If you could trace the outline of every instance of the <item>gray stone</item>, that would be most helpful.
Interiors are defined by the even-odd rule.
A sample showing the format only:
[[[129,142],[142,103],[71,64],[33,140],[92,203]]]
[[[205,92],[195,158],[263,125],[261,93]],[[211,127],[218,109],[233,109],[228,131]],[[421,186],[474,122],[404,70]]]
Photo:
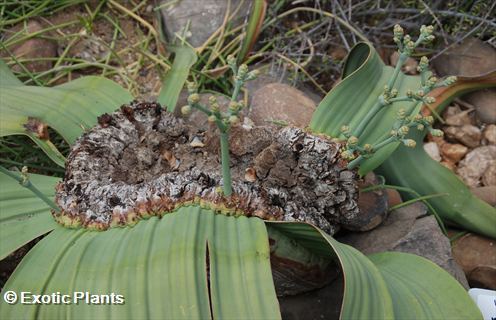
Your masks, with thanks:
[[[424,144],[423,147],[426,153],[434,160],[438,162],[442,161],[441,160],[441,157],[438,145],[434,142],[428,142]]]
[[[444,143],[441,147],[441,152],[444,158],[448,160],[453,163],[457,163],[459,161],[467,154],[469,150],[466,146],[459,144]]]
[[[57,42],[41,37],[33,37],[23,41],[8,48],[16,58],[22,60],[27,59],[50,58],[56,57],[57,53]],[[24,27],[24,33],[27,34],[34,33],[44,29],[42,23],[36,20],[30,20],[25,27],[21,24],[19,24],[10,29],[5,31],[6,38],[14,37]],[[24,63],[24,67],[31,72],[42,72],[52,68],[53,62],[49,60],[32,61]],[[21,72],[24,70],[17,64],[12,67],[12,71]],[[7,52],[1,49],[2,56],[8,56]]]
[[[472,148],[478,147],[480,145],[480,141],[482,136],[481,130],[477,127],[472,125],[463,125],[459,127],[447,127],[444,131],[447,137],[447,138],[456,140],[460,142],[466,146]]]
[[[480,184],[480,180],[483,175],[491,163],[491,161],[496,160],[496,146],[485,146],[479,147],[475,149],[468,153],[465,157],[460,163],[458,168],[457,173],[464,181],[467,185],[471,187],[475,187]]]
[[[434,67],[440,76],[446,76],[453,75],[469,77],[474,77],[482,75],[496,69],[496,50],[490,45],[476,38],[467,38],[461,43],[451,48],[437,58],[432,61]],[[496,89],[486,89],[465,95],[462,99],[475,106],[477,115],[480,120],[486,123],[496,123]]]
[[[483,139],[485,143],[492,145],[496,145],[496,125],[492,124],[490,124],[484,129],[483,134]]]
[[[478,76],[488,72],[496,68],[496,51],[488,44],[476,38],[467,38],[461,43],[451,48],[437,58],[432,61],[435,68],[439,75],[444,76],[454,75],[467,76]]]
[[[337,239],[339,241],[351,245],[360,251],[365,254],[369,254],[386,251],[396,251],[416,254],[432,261],[447,271],[461,283],[466,288],[468,288],[467,280],[462,270],[453,259],[449,240],[441,231],[434,216],[427,216],[426,206],[418,202],[411,205],[394,210],[382,224],[376,228],[370,231],[361,233],[351,233]]]
[[[229,15],[231,15],[236,11],[235,18],[228,21],[235,24],[241,23],[248,16],[251,1],[235,0],[230,1],[231,5],[228,9],[228,1],[222,0],[181,0],[175,1],[161,9],[161,12],[167,35],[170,41],[174,38],[176,33],[180,34],[189,23],[189,30],[190,36],[186,39],[192,46],[197,47],[202,45],[223,23],[226,13],[229,9]]]
[[[494,160],[490,162],[487,168],[482,177],[482,184],[485,186],[496,186],[496,160]]]
[[[455,241],[453,245],[453,255],[456,260],[463,269],[471,286],[496,290],[496,240],[474,234],[469,233]]]
[[[493,206],[496,206],[496,186],[485,186],[483,187],[471,188],[472,193],[477,197],[482,200]]]
[[[462,111],[458,113],[454,114],[447,114],[445,120],[446,124],[452,126],[460,126],[468,124],[468,125],[472,124],[472,120],[469,114],[469,113],[473,111],[473,109],[469,110]]]
[[[475,111],[478,119],[485,123],[492,124],[496,124],[496,89],[493,88],[489,88],[470,93],[464,96],[463,99],[471,104],[475,107]]]

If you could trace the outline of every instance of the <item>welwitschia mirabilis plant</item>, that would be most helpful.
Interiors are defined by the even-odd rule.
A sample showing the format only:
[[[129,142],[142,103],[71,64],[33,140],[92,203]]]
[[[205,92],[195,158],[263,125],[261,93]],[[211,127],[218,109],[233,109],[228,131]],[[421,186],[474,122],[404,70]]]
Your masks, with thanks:
[[[154,217],[138,222],[134,227],[114,228],[101,232],[82,228],[68,229],[54,222],[46,204],[5,174],[0,174],[1,189],[0,194],[0,249],[2,257],[42,234],[51,232],[34,247],[20,264],[3,289],[39,293],[59,292],[63,294],[83,291],[89,294],[114,293],[124,296],[125,303],[98,306],[85,303],[61,305],[9,305],[0,301],[1,318],[57,317],[102,318],[138,317],[185,318],[279,318],[280,314],[271,278],[269,238],[278,232],[308,248],[316,255],[334,259],[343,269],[345,284],[341,315],[344,320],[364,316],[378,318],[389,318],[411,315],[418,317],[450,318],[457,316],[476,318],[480,316],[478,310],[460,285],[442,270],[423,258],[396,253],[374,256],[369,259],[350,247],[340,244],[316,228],[304,223],[289,223],[265,224],[258,218],[230,217],[194,206],[182,207],[158,219]],[[53,88],[22,87],[26,94],[0,101],[0,111],[10,111],[26,122],[28,117],[36,117],[54,128],[72,144],[77,136],[96,122],[96,116],[80,126],[87,109],[99,114],[118,108],[121,103],[118,99],[129,96],[124,90],[107,80],[102,80],[87,89],[82,85],[76,90],[81,113],[75,114],[63,100],[71,98]],[[62,127],[55,127],[51,120],[38,112],[33,104],[25,103],[30,92],[35,92],[46,106],[58,106],[59,117],[71,120]],[[54,185],[59,179],[36,175],[29,175],[30,182],[47,196],[53,197]],[[398,271],[400,280],[424,278],[425,282],[407,280],[407,285],[399,285],[394,273]],[[18,90],[20,85],[12,86],[2,84],[1,90]],[[84,79],[67,84],[66,88],[84,83]],[[459,308],[451,308],[452,300],[457,300]],[[423,287],[428,287],[429,298],[425,298]],[[18,120],[19,131],[25,122]],[[175,96],[166,96],[171,102]],[[105,95],[107,89],[114,94]]]

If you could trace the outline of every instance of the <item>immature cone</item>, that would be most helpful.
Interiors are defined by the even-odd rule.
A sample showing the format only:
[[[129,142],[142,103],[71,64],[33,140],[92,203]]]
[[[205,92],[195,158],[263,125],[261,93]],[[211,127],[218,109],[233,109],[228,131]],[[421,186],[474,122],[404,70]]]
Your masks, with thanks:
[[[186,84],[188,92],[189,93],[191,94],[196,92],[197,88],[196,84],[194,82],[186,81]]]
[[[236,59],[234,55],[230,54],[231,55],[228,55],[226,60],[228,64],[234,64],[236,63]]]
[[[200,97],[199,94],[195,93],[194,93],[188,96],[188,103],[191,104],[195,104],[199,102],[200,101]]]
[[[181,112],[182,114],[188,116],[186,115],[190,115],[192,110],[191,106],[187,105],[186,105],[182,107],[181,108]]]
[[[356,146],[358,143],[358,138],[354,136],[350,136],[352,137],[348,138],[347,143],[349,146]]]
[[[444,82],[446,83],[444,84],[448,86],[453,84],[457,81],[457,77],[455,76],[450,76],[446,78]]]
[[[406,126],[402,126],[398,131],[400,135],[404,136],[404,135],[408,134],[409,130],[410,129]]]
[[[417,70],[418,71],[422,73],[428,69],[429,61],[427,57],[426,56],[422,56],[418,65]]]
[[[424,102],[428,104],[432,104],[435,103],[436,99],[433,97],[426,97],[424,100]]]
[[[442,137],[444,134],[444,132],[438,129],[431,129],[430,132],[432,136],[438,137]]]
[[[405,139],[407,140],[403,140],[404,145],[408,147],[413,148],[417,145],[416,144],[415,140],[409,139]]]
[[[230,116],[228,120],[229,122],[232,126],[236,126],[238,125],[240,121],[238,117],[234,115]]]
[[[404,33],[404,31],[402,27],[398,24],[397,23],[394,27],[393,32],[395,37],[403,37]]]

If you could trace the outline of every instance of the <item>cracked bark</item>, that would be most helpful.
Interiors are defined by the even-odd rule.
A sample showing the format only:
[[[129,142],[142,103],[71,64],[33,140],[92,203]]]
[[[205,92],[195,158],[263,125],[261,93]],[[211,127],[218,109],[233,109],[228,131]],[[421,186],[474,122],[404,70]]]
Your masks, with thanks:
[[[62,210],[60,214],[54,213],[56,220],[66,225],[76,225],[103,230],[113,226],[132,224],[143,218],[154,215],[162,215],[181,205],[199,203],[224,214],[255,216],[268,220],[301,221],[312,223],[332,235],[343,225],[352,225],[358,214],[357,198],[358,194],[356,172],[346,169],[346,163],[339,158],[339,144],[320,136],[315,136],[298,128],[246,127],[241,126],[232,128],[230,136],[231,164],[234,195],[226,198],[218,190],[222,183],[219,159],[219,140],[215,127],[202,132],[163,110],[158,104],[134,102],[123,106],[116,112],[99,116],[99,124],[84,134],[75,144],[67,160],[65,178],[57,187],[56,201]]]
[[[180,206],[197,204],[223,214],[254,216],[267,220],[302,221],[313,224],[332,235],[342,226],[351,227],[360,222],[358,203],[357,172],[346,169],[346,163],[339,156],[340,144],[325,137],[313,135],[299,128],[249,127],[239,126],[231,129],[230,136],[231,170],[233,185],[233,195],[225,198],[220,191],[222,184],[218,131],[213,126],[205,130],[196,128],[153,103],[132,102],[113,113],[100,116],[97,125],[85,133],[76,141],[67,160],[65,179],[57,185],[56,202],[62,212],[53,214],[58,223],[71,227],[79,226],[101,230],[116,226],[132,225],[143,218],[163,215]],[[282,255],[277,251],[271,252],[271,260],[276,290],[279,295],[294,294],[323,286],[337,276],[336,265],[329,259],[303,259]],[[282,240],[271,239],[272,245]]]

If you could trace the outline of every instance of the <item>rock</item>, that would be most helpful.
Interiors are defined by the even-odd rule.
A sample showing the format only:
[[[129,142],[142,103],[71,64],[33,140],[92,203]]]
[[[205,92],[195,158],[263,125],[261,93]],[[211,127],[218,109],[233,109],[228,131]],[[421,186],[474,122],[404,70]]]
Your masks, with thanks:
[[[440,164],[452,171],[454,172],[456,169],[456,165],[452,162],[448,160],[443,160],[445,161],[441,161]]]
[[[459,127],[455,127],[451,126],[446,128],[444,131],[448,139],[454,139],[460,142],[466,146],[472,148],[478,147],[480,145],[480,141],[482,136],[481,130],[477,127],[472,125],[464,125]]]
[[[446,120],[447,119],[456,115],[462,112],[462,111],[461,107],[457,104],[452,104],[445,109],[442,114],[442,118]],[[455,124],[458,125],[460,124]]]
[[[458,168],[457,173],[464,181],[467,185],[471,187],[475,187],[479,185],[480,179],[486,170],[489,166],[491,161],[496,159],[496,146],[483,146],[475,149],[468,153],[465,157],[460,163]]]
[[[170,41],[174,38],[176,33],[181,34],[186,26],[189,24],[187,41],[194,47],[199,47],[222,25],[227,11],[229,9],[229,15],[239,8],[234,18],[228,21],[235,25],[242,23],[246,16],[248,16],[250,1],[234,0],[230,1],[230,9],[228,6],[229,2],[224,0],[205,0],[201,1],[195,0],[182,0],[180,1],[174,1],[169,5],[164,6],[161,11],[167,35]]]
[[[474,106],[475,108],[477,118],[481,121],[488,124],[496,124],[496,89],[491,88],[477,91],[463,96],[463,100],[468,102]]]
[[[251,105],[253,100],[253,93],[265,86],[274,83],[285,84],[296,88],[301,91],[309,98],[313,100],[316,106],[322,99],[324,97],[315,92],[312,88],[308,87],[304,84],[293,81],[289,79],[290,74],[281,68],[274,66],[274,63],[270,64],[257,64],[249,68],[260,72],[256,79],[246,82],[245,87],[248,92],[248,104]]]
[[[496,290],[496,266],[480,266],[475,268],[469,273],[468,278],[470,279],[470,283],[473,287],[482,288],[486,288]]]
[[[481,75],[496,69],[496,50],[488,44],[476,38],[467,38],[459,44],[451,48],[437,58],[432,61],[433,65],[440,76],[454,75],[471,77]],[[475,106],[477,115],[482,122],[489,123],[496,123],[496,89],[486,89],[477,92],[471,93],[463,97],[463,100],[468,102]]]
[[[496,145],[496,125],[492,124],[491,124],[487,126],[486,127],[483,132],[483,140],[488,144],[492,145]]]
[[[463,76],[478,76],[488,72],[496,68],[496,51],[488,44],[476,38],[467,38],[459,44],[451,48],[431,62],[440,76],[456,75]]]
[[[386,189],[387,194],[388,198],[388,207],[390,208],[403,202],[401,197],[398,191],[394,189]]]
[[[467,234],[454,242],[453,247],[453,255],[455,259],[463,269],[471,286],[491,289],[496,291],[496,240],[473,234]]]
[[[468,125],[472,124],[472,120],[469,114],[469,113],[473,111],[474,110],[467,110],[454,114],[445,117],[445,121],[447,125],[453,126],[457,126]]]
[[[457,163],[459,161],[467,154],[468,150],[468,148],[463,145],[459,144],[456,144],[446,143],[441,146],[441,153],[443,157],[449,160],[453,163]]]
[[[105,42],[101,37],[91,34],[81,38],[69,49],[68,56],[73,57],[79,58],[86,61],[93,62],[103,59],[110,54],[110,49],[103,45]],[[82,32],[86,33],[85,31]]]
[[[434,142],[428,142],[423,145],[423,147],[424,149],[429,156],[436,161],[441,161],[441,158],[439,149],[438,145]]]
[[[418,63],[415,59],[411,58],[407,58],[406,62],[405,63],[402,68],[402,71],[407,74],[413,75],[418,74],[417,69]],[[390,65],[395,66],[396,66],[397,62],[399,58],[399,54],[398,51],[395,51],[391,54],[390,59]]]
[[[367,192],[359,192],[358,202],[359,210],[358,217],[354,219],[354,226],[350,230],[359,231],[365,231],[373,229],[383,221],[387,215],[388,211],[388,198],[386,190],[382,189],[378,189]],[[377,185],[381,183],[377,177],[372,171],[365,176],[363,181],[359,185],[360,190],[370,186]]]
[[[494,160],[490,162],[487,168],[482,177],[482,184],[486,186],[496,186],[496,160]]]
[[[8,48],[16,58],[21,60],[26,59],[49,58],[57,57],[57,46],[56,42],[45,38],[38,37],[34,37],[27,40],[23,41]],[[40,61],[33,61],[24,63],[24,66],[31,72],[42,72],[52,68],[53,61],[48,60]],[[44,28],[41,23],[36,20],[30,20],[27,25],[24,32],[26,34],[34,33],[43,29]],[[21,30],[22,26],[19,25],[5,32],[6,35],[15,34]],[[11,70],[18,72],[23,72],[23,69],[18,65],[14,65]]]
[[[483,186],[485,187],[481,187],[471,188],[471,192],[477,197],[493,206],[496,206],[496,186]]]
[[[338,241],[351,245],[360,251],[365,254],[369,254],[386,251],[394,251],[405,252],[419,255],[432,261],[447,271],[459,281],[464,287],[468,287],[465,276],[460,268],[452,257],[449,239],[443,235],[434,216],[426,216],[427,212],[426,208],[422,203],[418,202],[411,205],[394,210],[383,223],[376,228],[370,231],[361,233],[351,233],[339,238]]]
[[[288,124],[299,127],[306,127],[309,123],[316,106],[315,102],[304,94],[302,91],[288,85],[279,83],[271,83],[257,90],[253,93],[251,105],[247,116],[257,125],[269,125],[273,121],[281,121]]]

